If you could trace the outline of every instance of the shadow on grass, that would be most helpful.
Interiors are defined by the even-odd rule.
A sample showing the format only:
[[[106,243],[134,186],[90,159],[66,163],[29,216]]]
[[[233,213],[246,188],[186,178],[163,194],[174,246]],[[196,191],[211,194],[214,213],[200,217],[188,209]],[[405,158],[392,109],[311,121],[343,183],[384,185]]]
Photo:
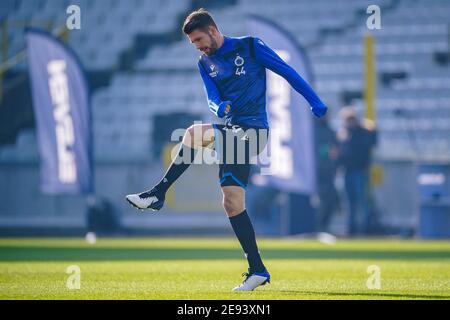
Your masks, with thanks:
[[[314,291],[310,291],[296,290],[298,291],[290,290],[281,290],[280,293],[291,293],[297,295],[307,295],[328,296],[339,297],[346,296],[350,296],[354,297],[361,296],[373,297],[374,299],[381,298],[406,299],[450,299],[450,295],[428,295],[424,294],[420,295],[412,294],[392,293],[374,292],[352,292],[354,293],[346,292],[334,292]]]
[[[167,248],[105,248],[87,247],[83,248],[65,247],[41,247],[12,246],[0,248],[0,261],[111,261],[140,260],[175,260],[180,259],[185,260],[212,260],[241,259],[243,255],[242,251],[238,249],[215,248],[181,248],[177,247]],[[450,250],[439,250],[427,251],[421,250],[411,251],[367,250],[363,251],[351,250],[315,249],[261,249],[263,259],[350,259],[369,260],[373,259],[396,260],[405,260],[450,259]]]

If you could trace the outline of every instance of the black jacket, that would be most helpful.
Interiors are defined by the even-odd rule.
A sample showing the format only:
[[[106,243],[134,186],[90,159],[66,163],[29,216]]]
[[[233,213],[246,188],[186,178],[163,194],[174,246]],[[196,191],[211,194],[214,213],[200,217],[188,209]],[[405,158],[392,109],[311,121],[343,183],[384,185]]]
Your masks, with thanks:
[[[368,170],[371,160],[371,150],[376,144],[377,139],[375,130],[369,130],[361,126],[357,126],[355,129],[346,130],[346,137],[339,141],[339,153],[338,162],[347,172],[364,170]]]

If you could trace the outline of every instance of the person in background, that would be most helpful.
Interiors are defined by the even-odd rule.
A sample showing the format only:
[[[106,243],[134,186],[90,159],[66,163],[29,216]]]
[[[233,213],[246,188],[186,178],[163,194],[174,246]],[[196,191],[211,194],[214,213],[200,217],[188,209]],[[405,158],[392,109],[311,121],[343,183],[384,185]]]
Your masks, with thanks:
[[[367,119],[360,121],[355,110],[351,107],[345,107],[340,112],[340,117],[342,121],[342,128],[338,133],[338,141],[339,145],[338,154],[338,164],[344,170],[345,190],[348,202],[348,235],[351,236],[358,234],[367,234],[369,230],[371,222],[371,209],[369,205],[369,170],[371,162],[371,154],[377,140],[375,127],[373,122]],[[361,218],[362,224],[357,223]]]
[[[317,224],[319,231],[328,232],[330,221],[333,215],[339,208],[339,197],[335,185],[335,181],[337,165],[338,149],[338,143],[335,131],[329,126],[328,117],[325,116],[317,120],[315,128],[316,149],[317,189],[319,201],[317,212]]]

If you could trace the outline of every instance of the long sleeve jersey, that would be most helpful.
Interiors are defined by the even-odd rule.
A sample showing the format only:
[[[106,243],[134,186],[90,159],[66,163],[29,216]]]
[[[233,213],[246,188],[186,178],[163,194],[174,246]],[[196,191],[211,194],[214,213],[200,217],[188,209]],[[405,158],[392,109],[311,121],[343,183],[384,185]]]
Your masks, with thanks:
[[[304,97],[313,108],[326,108],[324,104],[304,79],[290,66],[284,61],[269,47],[261,39],[250,37],[242,37],[238,38],[224,37],[224,43],[213,55],[209,56],[203,54],[198,61],[198,66],[204,85],[210,110],[217,115],[217,111],[221,102],[231,101],[231,108],[226,117],[226,123],[249,127],[264,128],[269,128],[267,117],[266,106],[266,69],[273,71],[287,80],[294,89]]]

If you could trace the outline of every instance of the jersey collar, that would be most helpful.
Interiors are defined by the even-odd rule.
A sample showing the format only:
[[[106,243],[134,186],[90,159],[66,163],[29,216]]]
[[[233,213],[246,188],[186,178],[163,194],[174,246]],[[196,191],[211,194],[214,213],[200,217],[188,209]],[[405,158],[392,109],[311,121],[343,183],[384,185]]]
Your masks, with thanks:
[[[229,50],[230,47],[231,49],[232,42],[231,38],[227,36],[224,36],[224,41],[222,45],[212,56],[217,56],[222,54]]]

